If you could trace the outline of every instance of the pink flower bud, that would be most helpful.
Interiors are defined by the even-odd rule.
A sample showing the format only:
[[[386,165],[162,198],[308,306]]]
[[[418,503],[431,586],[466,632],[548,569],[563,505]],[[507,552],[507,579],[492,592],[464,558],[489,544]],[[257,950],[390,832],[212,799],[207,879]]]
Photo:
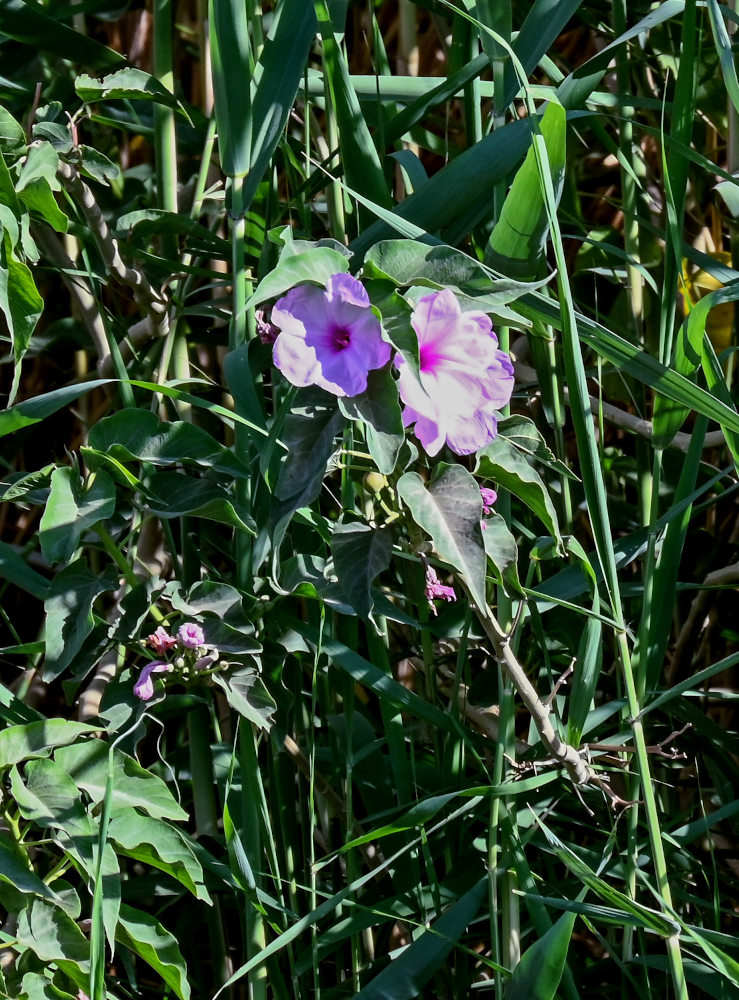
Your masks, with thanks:
[[[178,639],[181,645],[189,649],[195,649],[205,644],[205,637],[202,629],[197,623],[185,623],[178,629]]]

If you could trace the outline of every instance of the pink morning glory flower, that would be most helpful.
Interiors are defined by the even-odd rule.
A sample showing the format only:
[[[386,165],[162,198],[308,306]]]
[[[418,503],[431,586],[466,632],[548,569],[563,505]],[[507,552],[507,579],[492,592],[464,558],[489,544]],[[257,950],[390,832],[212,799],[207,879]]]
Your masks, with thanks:
[[[178,629],[178,639],[181,645],[190,649],[195,649],[204,645],[205,641],[204,633],[201,627],[195,623],[185,623]]]
[[[175,646],[177,642],[176,638],[170,636],[163,626],[159,626],[154,633],[149,635],[146,641],[156,653],[160,655],[164,653],[169,649]]]
[[[437,614],[433,601],[438,598],[450,602],[457,600],[454,588],[442,585],[433,567],[427,566],[425,574],[426,585],[424,593],[434,614]]]
[[[422,297],[410,318],[419,342],[420,379],[416,377],[400,354],[395,354],[394,363],[400,373],[398,388],[404,405],[403,420],[405,427],[415,423],[415,434],[429,455],[436,455],[445,443],[458,455],[471,454],[491,442],[497,434],[496,412],[510,400],[514,382],[513,366],[508,356],[499,349],[490,318],[482,311],[463,311],[450,288]]]
[[[380,322],[372,311],[367,293],[360,281],[345,272],[329,277],[325,290],[314,285],[301,285],[292,289],[276,303],[272,311],[271,321],[280,331],[274,343],[273,358],[275,365],[292,384],[298,386],[316,385],[337,396],[354,396],[366,391],[368,371],[384,366],[390,360],[391,346],[382,339]]]
[[[154,673],[160,673],[167,672],[172,670],[172,665],[162,661],[152,661],[144,666],[138,679],[134,685],[133,689],[134,695],[144,701],[150,700],[154,694],[154,687],[151,675]]]
[[[480,491],[482,502],[482,510],[483,516],[493,513],[494,505],[497,500],[497,492],[490,488],[480,487]]]

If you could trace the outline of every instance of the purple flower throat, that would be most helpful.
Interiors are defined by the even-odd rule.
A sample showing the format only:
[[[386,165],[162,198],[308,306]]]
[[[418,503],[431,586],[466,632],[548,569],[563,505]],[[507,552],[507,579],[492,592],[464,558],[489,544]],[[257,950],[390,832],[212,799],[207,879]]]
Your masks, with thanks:
[[[421,372],[433,372],[439,363],[444,357],[437,349],[435,344],[421,344],[419,347],[419,368]]]
[[[351,335],[350,331],[342,327],[337,327],[332,330],[331,337],[332,347],[336,352],[343,350],[349,346],[351,339]]]

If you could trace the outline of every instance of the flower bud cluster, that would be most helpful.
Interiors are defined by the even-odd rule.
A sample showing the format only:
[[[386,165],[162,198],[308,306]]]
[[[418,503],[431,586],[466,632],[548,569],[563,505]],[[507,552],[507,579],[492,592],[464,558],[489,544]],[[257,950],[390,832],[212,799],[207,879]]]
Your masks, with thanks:
[[[143,641],[159,656],[166,655],[171,649],[178,649],[178,654],[171,663],[164,660],[155,660],[146,664],[143,668],[133,688],[134,695],[143,701],[149,701],[154,695],[153,674],[176,672],[180,679],[187,680],[191,674],[204,668],[203,664],[211,665],[216,662],[218,656],[217,651],[208,649],[203,630],[197,623],[188,622],[180,626],[176,636],[170,635],[164,627],[160,626]]]

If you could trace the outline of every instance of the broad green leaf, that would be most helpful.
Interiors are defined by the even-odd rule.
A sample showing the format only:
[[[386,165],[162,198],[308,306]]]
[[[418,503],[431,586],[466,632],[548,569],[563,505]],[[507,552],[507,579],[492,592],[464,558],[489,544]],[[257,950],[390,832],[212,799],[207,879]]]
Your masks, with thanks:
[[[62,570],[50,583],[45,600],[46,624],[45,628],[46,652],[42,676],[45,681],[53,680],[61,674],[74,660],[93,627],[92,606],[95,598],[105,591],[115,589],[118,580],[114,574],[95,574],[90,571],[84,557],[80,557]]]
[[[27,265],[16,257],[9,235],[6,230],[0,246],[0,308],[5,318],[13,346],[14,370],[13,380],[7,405],[12,405],[18,390],[21,370],[21,363],[28,347],[29,341],[43,310],[43,301],[37,289],[31,272]]]
[[[47,756],[53,749],[73,743],[82,735],[89,734],[97,731],[95,726],[58,719],[40,720],[21,725],[10,726],[0,731],[0,768],[6,768],[28,759]]]
[[[576,913],[566,913],[540,938],[525,951],[505,989],[505,1000],[554,1000],[564,971],[569,946],[576,917]]]
[[[117,939],[121,944],[129,948],[156,971],[181,1000],[189,1000],[190,991],[185,964],[176,940],[161,924],[150,915],[123,903],[121,908]]]
[[[29,211],[34,212],[50,225],[59,233],[67,233],[69,219],[60,208],[47,181],[41,177],[27,185],[19,195],[21,201]]]
[[[374,604],[370,588],[376,577],[389,566],[392,553],[392,538],[386,529],[374,528],[362,523],[341,523],[336,526],[332,535],[331,546],[335,570],[341,588],[350,604],[360,617],[367,618],[371,613]]]
[[[87,468],[94,472],[104,471],[115,482],[124,486],[129,487],[135,491],[143,491],[143,485],[138,477],[134,474],[121,462],[107,454],[96,449],[85,446],[80,446],[80,454]]]
[[[0,718],[6,725],[23,725],[36,721],[41,721],[43,717],[39,712],[26,704],[7,688],[4,684],[0,683]],[[4,655],[37,655],[43,652],[43,642],[39,642],[0,648],[0,652]]]
[[[68,467],[54,469],[51,479],[51,491],[40,523],[39,540],[43,556],[50,563],[69,561],[77,547],[83,534],[97,522],[111,517],[115,509],[115,485],[105,472],[99,472],[85,484],[76,469]]]
[[[414,520],[432,539],[438,555],[453,567],[465,583],[478,607],[486,607],[485,583],[486,555],[480,524],[482,507],[479,487],[469,472],[459,465],[452,466],[441,463],[437,468],[437,475],[428,489],[416,473],[410,472],[403,475],[397,485],[398,494],[409,509]]]
[[[393,473],[400,449],[405,439],[397,388],[389,368],[372,370],[368,374],[367,390],[359,396],[339,398],[339,407],[348,419],[361,420],[365,427],[368,448],[379,471],[385,475]]]
[[[61,21],[49,16],[39,5],[18,0],[4,0],[0,5],[0,33],[27,45],[35,52],[48,52],[83,65],[102,68],[123,65],[126,61],[124,56],[101,44],[92,38],[69,27]]]
[[[142,632],[146,633],[150,624],[148,621],[151,607],[156,604],[164,589],[164,583],[159,578],[147,576],[138,584],[130,587],[128,591],[121,599],[118,605],[118,616],[108,629],[109,637],[116,642],[127,644],[134,642],[139,638]]]
[[[80,167],[81,173],[104,185],[116,179],[120,174],[120,168],[98,149],[80,143],[77,148],[81,156]]]
[[[49,759],[31,760],[25,767],[25,785],[15,767],[11,775],[11,785],[14,798],[23,816],[43,827],[51,827],[58,831],[58,839],[62,847],[76,863],[92,888],[98,875],[97,854],[99,837],[98,822],[88,814],[75,781],[58,762]],[[117,858],[110,844],[105,843],[100,869],[102,884],[102,920],[109,941],[112,947],[118,917],[121,895],[120,871]]]
[[[167,822],[144,815],[132,809],[124,809],[111,819],[107,835],[118,852],[166,872],[181,883],[197,898],[210,903],[210,896],[204,884],[202,867],[178,829]]]
[[[255,627],[243,608],[243,594],[227,584],[206,580],[195,584],[184,596],[178,584],[170,584],[163,595],[171,602],[173,608],[189,618],[196,617],[202,624],[207,644],[214,646],[222,652],[259,654],[262,646],[254,638]]]
[[[119,810],[131,807],[138,808],[156,819],[186,820],[187,814],[176,801],[163,780],[143,768],[131,757],[116,748],[113,752],[114,776],[112,798],[113,816]],[[72,776],[79,787],[88,793],[96,804],[102,803],[105,794],[108,771],[108,746],[99,740],[84,744],[67,747],[58,751],[55,756],[58,763]]]
[[[514,278],[529,279],[537,277],[541,268],[549,224],[547,210],[542,193],[536,156],[533,147],[518,171],[502,207],[501,214],[490,236],[485,254],[485,263]],[[566,160],[566,112],[559,104],[549,103],[539,125],[545,141],[555,196],[558,201],[561,194]]]
[[[388,239],[377,243],[366,255],[363,273],[369,277],[388,277],[397,285],[411,286],[428,281],[431,287],[452,287],[462,290],[470,301],[463,301],[463,308],[500,307],[541,286],[542,281],[523,281],[508,277],[493,277],[488,268],[471,256],[449,246],[432,246],[412,240]]]
[[[412,323],[412,304],[395,290],[395,279],[385,280],[387,276],[381,274],[377,268],[367,263],[364,271],[366,286],[372,302],[381,314],[383,331],[387,339],[401,354],[413,373],[418,377],[420,360],[418,338]],[[379,275],[374,279],[367,276],[372,274]]]
[[[24,818],[42,827],[53,827],[65,830],[71,837],[81,833],[88,835],[88,854],[91,859],[92,835],[92,825],[75,782],[56,761],[47,758],[30,760],[25,766],[25,783],[21,778],[20,772],[14,767],[11,776],[13,795]]]
[[[491,480],[525,503],[542,522],[551,536],[561,545],[561,539],[556,511],[550,497],[549,490],[539,475],[523,455],[506,439],[499,436],[478,452],[475,474]]]
[[[0,498],[6,502],[29,498],[29,502],[33,502],[33,494],[41,493],[50,486],[51,474],[55,467],[52,463],[40,469],[13,478],[11,482],[0,485]]]
[[[56,191],[60,190],[61,184],[57,177],[57,172],[59,164],[59,155],[49,143],[43,142],[29,147],[28,154],[22,167],[16,186],[16,193],[20,193],[30,184],[39,179],[46,180],[50,188]]]
[[[255,668],[247,667],[225,676],[219,673],[213,675],[213,681],[224,691],[227,701],[235,711],[259,729],[268,731],[274,723],[273,715],[278,707],[267,690]]]
[[[521,588],[518,575],[517,562],[518,552],[515,539],[503,517],[494,512],[483,520],[483,542],[487,558],[492,565],[495,579],[509,591],[521,593]]]
[[[23,976],[21,1000],[78,1000],[79,992],[76,998],[71,994],[56,987],[46,976],[36,973],[28,973]]]
[[[101,420],[90,429],[89,445],[123,462],[133,460],[149,463],[158,466],[168,466],[180,463],[190,463],[239,478],[249,477],[249,470],[230,451],[203,429],[191,423],[182,421],[168,422],[160,421],[154,413],[141,409],[132,410],[126,409]]]
[[[16,154],[22,151],[26,144],[26,137],[22,127],[4,107],[0,107],[0,152],[5,153]]]
[[[19,943],[28,948],[43,962],[54,962],[81,987],[88,986],[86,973],[89,967],[89,942],[75,921],[59,907],[45,900],[37,899],[20,914],[16,935]]]
[[[165,595],[171,602],[174,609],[188,616],[210,613],[222,618],[228,618],[234,611],[243,613],[242,608],[243,595],[235,588],[225,583],[207,579],[194,584],[185,594],[178,582],[169,583]],[[253,633],[253,624],[250,629]]]
[[[303,506],[313,501],[319,494],[328,461],[334,450],[335,438],[343,423],[343,417],[336,403],[336,398],[321,390],[309,389],[298,393],[296,398],[297,403],[285,421],[283,440],[287,448],[287,455],[281,467],[275,490],[275,496],[280,500],[289,500],[297,506]],[[299,502],[291,500],[299,497]]]
[[[207,641],[223,653],[258,655],[262,650],[262,646],[253,636],[253,626],[249,628],[238,622],[222,621],[211,618],[205,618],[203,623]]]
[[[198,248],[201,253],[206,252],[222,259],[227,259],[230,252],[230,246],[228,241],[214,233],[206,226],[184,215],[159,209],[145,208],[129,212],[116,219],[115,234],[128,239],[150,242],[153,237],[165,234],[185,237],[185,245],[192,249]]]
[[[4,542],[0,541],[0,577],[39,600],[44,600],[48,591],[49,583],[47,579],[32,569],[13,547]]]
[[[534,421],[529,418],[519,414],[513,414],[498,421],[498,436],[503,438],[512,444],[518,451],[544,465],[561,476],[565,476],[574,481],[578,481],[578,477],[561,461],[554,454],[544,440]]]
[[[348,268],[347,257],[330,247],[315,247],[305,252],[283,253],[278,263],[259,283],[248,303],[255,306],[279,297],[296,285],[304,283],[312,283],[325,286],[332,275],[346,272]]]
[[[356,994],[354,1000],[412,1000],[420,995],[423,988],[437,971],[461,939],[467,927],[475,918],[487,891],[487,876],[485,876],[443,913],[411,944],[367,985]]]
[[[256,530],[253,520],[246,511],[239,509],[235,498],[216,483],[175,472],[161,472],[148,477],[145,482],[147,496],[146,507],[163,520],[189,515],[227,524],[254,535]]]
[[[168,107],[183,110],[178,99],[153,76],[140,69],[132,67],[125,67],[98,80],[86,74],[77,75],[74,83],[76,94],[87,103],[108,100],[126,99],[131,100],[150,100]]]
[[[5,155],[0,153],[0,205],[10,210],[10,214],[15,217],[17,228],[17,222],[22,214],[22,210],[15,191],[15,185],[10,173]],[[3,225],[8,225],[5,221]],[[17,240],[13,240],[14,245]]]
[[[53,901],[58,901],[57,893],[44,883],[29,866],[30,862],[28,858],[6,834],[0,832],[0,881],[6,882],[14,887],[23,894],[31,894]]]
[[[68,227],[68,219],[55,199],[53,191],[59,191],[61,184],[57,177],[59,159],[58,154],[50,143],[43,142],[30,147],[16,186],[16,192],[26,208],[37,213],[58,232],[65,233]]]

